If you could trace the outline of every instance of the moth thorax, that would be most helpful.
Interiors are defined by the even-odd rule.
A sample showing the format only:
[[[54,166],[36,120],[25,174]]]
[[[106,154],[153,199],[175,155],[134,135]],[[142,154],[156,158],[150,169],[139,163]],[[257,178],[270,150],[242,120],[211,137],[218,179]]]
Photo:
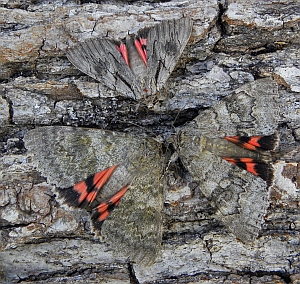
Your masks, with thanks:
[[[128,51],[129,61],[129,65],[133,73],[136,77],[141,79],[145,77],[147,74],[147,68],[143,60],[139,54],[134,43],[135,38],[132,36],[128,36],[126,39],[126,44]]]

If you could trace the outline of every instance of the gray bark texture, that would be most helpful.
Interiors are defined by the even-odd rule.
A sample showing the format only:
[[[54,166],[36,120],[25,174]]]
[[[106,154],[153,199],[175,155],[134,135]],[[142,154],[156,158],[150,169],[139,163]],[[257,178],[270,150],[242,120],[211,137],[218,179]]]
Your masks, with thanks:
[[[0,0],[0,268],[0,283],[294,283],[300,283],[300,51],[300,1],[232,1],[220,0],[198,1],[194,0],[162,1],[9,1]],[[65,51],[88,38],[105,37],[121,39],[143,28],[157,24],[161,21],[189,17],[193,22],[192,34],[175,68],[159,94],[149,103],[134,100],[112,90],[76,69],[67,59]],[[136,176],[131,187],[103,225],[103,232],[94,232],[87,210],[67,207],[57,194],[56,187],[68,187],[94,173],[116,163],[124,163],[126,170]],[[274,163],[275,174],[274,183],[268,186],[259,178],[239,169],[203,150],[197,151],[196,139],[219,138],[229,134],[268,135],[278,133],[279,142]],[[232,190],[234,197],[222,207],[213,192],[221,187]],[[248,222],[253,225],[253,231],[249,230]]]

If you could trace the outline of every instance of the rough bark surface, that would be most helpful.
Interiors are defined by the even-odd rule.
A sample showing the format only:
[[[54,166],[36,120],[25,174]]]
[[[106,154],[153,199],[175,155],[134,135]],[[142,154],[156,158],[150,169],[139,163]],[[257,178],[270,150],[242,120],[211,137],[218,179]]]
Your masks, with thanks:
[[[216,1],[137,1],[2,1],[0,5],[0,203],[0,283],[7,283],[119,283],[300,283],[300,153],[300,51],[300,1]],[[131,262],[124,256],[116,255],[114,248],[92,233],[89,215],[86,211],[65,207],[57,198],[55,188],[62,181],[47,173],[48,169],[41,170],[33,157],[42,154],[41,146],[51,145],[51,141],[26,147],[26,136],[33,128],[42,129],[48,125],[83,127],[94,133],[95,129],[114,130],[118,137],[124,137],[124,145],[132,144],[131,134],[137,139],[152,139],[151,144],[161,148],[158,160],[165,159],[165,170],[161,177],[154,177],[157,183],[164,181],[164,199],[161,247],[155,260],[149,265]],[[265,86],[265,94],[274,89],[278,110],[270,120],[276,120],[271,127],[279,134],[281,159],[275,163],[275,184],[266,189],[268,194],[263,223],[256,240],[244,244],[225,226],[216,209],[209,203],[180,160],[167,162],[174,149],[171,143],[175,126],[179,128],[199,115],[210,112],[218,102],[244,89],[253,88],[262,82]],[[165,19],[179,18],[189,16],[194,22],[191,38],[159,97],[150,107],[114,92],[74,68],[65,55],[67,49],[88,38],[99,37],[124,38],[127,34]],[[68,165],[61,162],[59,168],[64,181],[68,180]],[[96,159],[81,162],[92,171],[99,166]],[[87,148],[87,156],[91,157],[97,147],[91,143],[91,148]],[[76,172],[70,179],[70,186],[75,178],[87,178]],[[124,210],[121,202],[115,216]]]

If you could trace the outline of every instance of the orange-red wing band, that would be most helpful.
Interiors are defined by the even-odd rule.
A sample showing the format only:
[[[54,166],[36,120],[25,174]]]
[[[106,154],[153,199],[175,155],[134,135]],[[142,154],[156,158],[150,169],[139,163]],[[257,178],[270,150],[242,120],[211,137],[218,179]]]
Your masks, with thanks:
[[[250,137],[241,136],[243,137],[237,136],[226,136],[225,139],[230,142],[238,145],[249,150],[256,150],[257,148],[257,146],[252,144],[246,141],[249,141]]]
[[[249,158],[245,158],[235,159],[231,158],[223,157],[223,159],[231,163],[232,164],[236,165],[250,172],[255,175],[259,175],[255,168],[255,165],[258,163],[253,162],[253,159]]]
[[[259,149],[270,150],[274,149],[277,143],[277,137],[276,133],[268,136],[261,136],[263,135],[257,136],[252,136],[248,137],[246,136],[225,136],[224,138],[228,141],[238,145],[246,149],[251,150],[255,150]]]
[[[253,174],[260,177],[266,181],[269,186],[272,183],[273,179],[273,169],[272,165],[264,162],[260,162],[256,161],[251,158],[235,158],[221,157],[225,160],[243,169],[244,169]]]
[[[134,43],[137,50],[139,54],[146,66],[147,66],[147,62],[146,47],[146,39],[141,38],[139,39],[135,39]]]
[[[90,204],[90,203],[94,201],[97,195],[105,183],[106,183],[113,172],[116,169],[117,165],[116,165],[109,168],[99,172],[90,176],[85,180],[80,182],[69,188],[65,189],[57,189],[60,193],[65,199],[68,204],[74,206],[79,206],[83,208]]]
[[[87,181],[94,180],[94,175],[98,175],[98,177],[103,177],[105,173],[108,170],[103,170],[105,171],[98,172],[97,174],[89,176],[87,179],[78,183],[73,186],[73,190],[77,191],[79,194],[78,202],[79,204],[83,202],[86,198],[90,203],[91,196],[94,192],[94,184],[93,182],[91,187],[89,187],[90,182]]]
[[[115,165],[103,171],[96,173],[93,177],[93,181],[92,185],[93,191],[90,192],[87,197],[87,201],[90,203],[94,201],[99,192],[103,186],[108,180],[111,175],[114,171],[118,165]]]
[[[146,53],[146,49],[147,39],[145,38],[140,38],[139,40],[141,44],[142,45],[144,50],[145,50],[145,54]]]
[[[129,67],[129,62],[128,51],[126,45],[124,43],[120,43],[122,44],[118,47],[117,48],[118,50],[121,54],[124,60]]]
[[[124,187],[113,196],[109,199],[103,202],[98,206],[95,209],[92,215],[92,219],[95,221],[94,224],[96,228],[100,229],[104,220],[108,217],[110,213],[119,203],[121,199],[129,188],[129,185],[127,185]]]

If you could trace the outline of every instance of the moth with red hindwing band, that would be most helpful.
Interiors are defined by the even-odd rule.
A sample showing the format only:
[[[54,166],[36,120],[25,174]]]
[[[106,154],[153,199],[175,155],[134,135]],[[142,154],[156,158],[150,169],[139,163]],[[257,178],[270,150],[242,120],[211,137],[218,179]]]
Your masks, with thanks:
[[[181,161],[190,174],[193,180],[197,182],[201,191],[213,206],[217,208],[216,218],[220,219],[237,238],[245,242],[253,241],[258,235],[269,204],[267,188],[272,184],[273,176],[273,156],[271,150],[276,146],[277,140],[276,132],[279,115],[277,100],[278,87],[276,83],[269,79],[262,79],[245,85],[237,90],[233,95],[227,97],[208,110],[204,111],[191,122],[177,130],[177,136],[175,140],[175,145]],[[247,170],[243,171],[239,167],[230,166],[230,162]],[[265,135],[256,136],[261,133]]]
[[[160,248],[162,236],[162,229],[163,189],[161,177],[164,164],[164,158],[161,152],[161,144],[150,138],[142,138],[127,134],[96,129],[86,129],[67,127],[40,127],[28,132],[25,137],[26,148],[31,152],[33,162],[42,174],[47,178],[48,182],[56,185],[60,197],[68,204],[81,207],[90,211],[94,229],[96,234],[100,234],[115,252],[123,257],[128,257],[130,261],[141,262],[145,264],[150,263],[154,260]],[[85,177],[89,177],[81,182]]]
[[[161,90],[174,68],[190,37],[192,29],[192,21],[188,18],[182,18],[180,19],[166,20],[157,25],[139,30],[137,35],[128,35],[122,42],[105,38],[97,38],[89,39],[68,50],[67,57],[73,65],[84,73],[92,77],[111,89],[116,91],[126,97],[144,101],[153,101],[153,96]]]

